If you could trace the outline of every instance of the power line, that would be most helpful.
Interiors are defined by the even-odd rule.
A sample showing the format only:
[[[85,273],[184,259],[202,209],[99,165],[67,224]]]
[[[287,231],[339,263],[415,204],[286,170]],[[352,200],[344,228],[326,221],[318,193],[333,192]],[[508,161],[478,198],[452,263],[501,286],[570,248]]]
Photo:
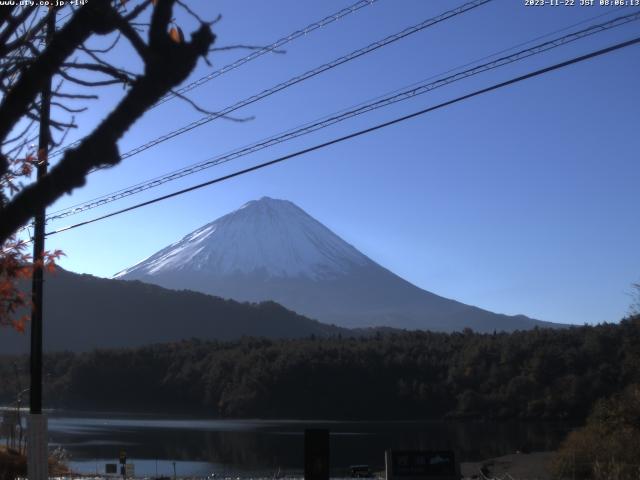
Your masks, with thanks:
[[[218,112],[207,115],[178,129],[150,141],[120,155],[121,160],[128,158],[150,148],[219,118],[227,115],[237,110],[322,73],[364,55],[432,26],[490,2],[491,0],[474,0],[439,15],[425,20],[417,24],[347,54],[274,86],[225,108]],[[89,171],[92,173],[107,167],[99,167]],[[61,153],[64,149],[54,153]],[[70,145],[67,149],[74,146]]]
[[[318,75],[406,37],[485,4],[493,0],[473,0],[454,9],[445,12],[435,17],[430,18],[413,26],[379,40],[306,72],[291,78],[250,97],[244,99],[217,112],[206,115],[197,120],[132,149],[120,155],[121,160],[135,155],[155,146],[208,123],[216,119],[227,116],[235,111]],[[94,168],[91,173],[102,169],[107,167]]]
[[[381,40],[372,43],[338,58],[274,86],[225,108],[221,111],[203,117],[180,128],[159,137],[122,154],[120,159],[125,159],[166,141],[231,113],[299,83],[309,79],[343,64],[395,42],[401,39],[485,4],[493,0],[473,0],[454,9],[423,21],[398,33],[390,35]]]
[[[603,31],[629,23],[640,19],[640,12],[619,17],[601,24],[593,25],[586,28],[491,61],[429,83],[425,82],[414,84],[408,89],[397,91],[386,97],[379,97],[375,101],[361,105],[331,116],[326,116],[319,120],[251,144],[223,155],[214,157],[170,173],[96,198],[87,202],[80,203],[53,213],[48,217],[48,221],[62,219],[150,189],[166,183],[220,164],[228,162],[263,149],[319,130],[354,117],[412,98],[457,81],[512,63]]]
[[[623,42],[549,66],[473,92],[456,98],[380,124],[340,137],[331,140],[269,161],[183,189],[116,211],[86,221],[80,222],[45,234],[49,236],[93,223],[127,212],[174,197],[261,169],[283,162],[290,159],[382,129],[428,113],[498,89],[575,64],[630,46],[640,43],[640,36],[636,38]]]
[[[362,0],[356,3],[307,26],[292,33],[263,48],[252,53],[220,69],[202,77],[175,91],[179,94],[183,94],[196,88],[213,79],[263,55],[277,49],[298,38],[302,37],[339,19],[364,7],[371,5],[375,0]],[[157,102],[156,106],[176,97],[175,93],[170,92]]]
[[[289,43],[314,31],[330,24],[346,16],[372,4],[378,0],[360,0],[355,3],[291,33],[262,48],[256,50],[251,53],[180,88],[173,92],[168,93],[149,109],[150,110],[174,98],[179,94],[180,95],[199,87],[204,84],[212,80],[268,53],[275,51]],[[52,152],[51,157],[59,156],[67,150],[75,147],[81,143],[81,139],[70,144],[65,147]],[[60,19],[61,20],[73,14],[70,13]]]

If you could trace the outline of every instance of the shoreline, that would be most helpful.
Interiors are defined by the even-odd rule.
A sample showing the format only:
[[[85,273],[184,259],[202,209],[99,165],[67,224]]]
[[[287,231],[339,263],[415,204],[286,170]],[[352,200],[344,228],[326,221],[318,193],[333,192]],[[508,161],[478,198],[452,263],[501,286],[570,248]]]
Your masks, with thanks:
[[[520,453],[510,454],[485,460],[478,462],[461,462],[460,467],[461,472],[464,479],[483,478],[480,472],[482,467],[486,477],[491,478],[495,477],[500,478],[526,479],[547,480],[552,480],[550,468],[550,463],[555,452],[551,451],[540,451],[542,452]]]
[[[540,451],[538,452],[509,454],[474,462],[460,462],[460,468],[461,478],[465,480],[489,478],[507,478],[513,480],[525,479],[532,480],[552,480],[550,469],[550,464],[555,451]],[[270,479],[277,478],[284,480],[302,479],[303,475],[297,471],[290,472],[282,471],[282,476],[276,477],[265,472],[256,472],[254,476],[247,472],[232,473],[228,471],[221,474],[204,476],[182,475],[175,477],[179,480],[195,479],[218,480],[234,480],[241,479],[245,480]],[[79,480],[92,479],[107,480],[122,477],[97,474],[79,473],[68,477],[55,477],[61,480],[72,479]],[[371,478],[381,480],[385,479],[384,472],[376,471]],[[132,476],[131,479],[155,479],[153,475]],[[347,476],[331,476],[331,479],[351,478]],[[173,479],[172,475],[161,475],[156,478],[166,478]],[[484,469],[484,478],[480,470]]]

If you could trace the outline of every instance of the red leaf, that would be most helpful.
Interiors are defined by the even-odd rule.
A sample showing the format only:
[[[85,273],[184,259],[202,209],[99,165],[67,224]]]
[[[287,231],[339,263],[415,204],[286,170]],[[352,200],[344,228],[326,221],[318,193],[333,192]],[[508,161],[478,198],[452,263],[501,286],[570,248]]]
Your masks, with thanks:
[[[13,322],[13,326],[16,331],[20,333],[24,333],[25,332],[27,319],[25,315],[18,320]]]
[[[184,36],[182,30],[178,27],[172,27],[169,32],[169,36],[174,42],[179,44],[184,42]]]

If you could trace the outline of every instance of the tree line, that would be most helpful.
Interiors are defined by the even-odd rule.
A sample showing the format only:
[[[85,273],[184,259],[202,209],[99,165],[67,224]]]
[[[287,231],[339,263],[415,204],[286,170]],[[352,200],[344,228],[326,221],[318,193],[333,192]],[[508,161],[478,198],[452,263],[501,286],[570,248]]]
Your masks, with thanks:
[[[634,316],[617,323],[559,329],[538,329],[508,333],[480,334],[468,330],[451,334],[428,332],[376,332],[369,336],[291,339],[280,340],[248,338],[230,342],[206,342],[195,339],[134,349],[98,350],[87,353],[56,353],[45,356],[45,406],[72,409],[175,412],[194,412],[217,417],[372,419],[403,419],[460,418],[584,420],[597,400],[620,392],[628,385],[640,382],[640,316]],[[18,374],[22,385],[27,385],[28,358],[0,356],[0,402],[9,403],[15,395]]]

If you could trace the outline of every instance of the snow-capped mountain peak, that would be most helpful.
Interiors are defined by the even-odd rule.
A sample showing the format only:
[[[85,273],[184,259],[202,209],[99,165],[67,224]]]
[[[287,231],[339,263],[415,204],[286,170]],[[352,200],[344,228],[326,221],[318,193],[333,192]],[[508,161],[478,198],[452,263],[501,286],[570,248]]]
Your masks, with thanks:
[[[118,273],[115,277],[151,276],[173,272],[206,272],[218,275],[259,273],[272,277],[304,277],[314,279],[325,278],[345,273],[355,266],[365,266],[373,262],[290,201],[264,197],[248,202],[238,209],[194,231],[178,241],[130,268]]]
[[[357,327],[386,326],[400,328],[453,331],[469,327],[479,331],[509,330],[531,328],[535,325],[549,325],[521,316],[513,317],[497,314],[461,303],[418,288],[368,258],[291,202],[264,197],[247,203],[238,209],[196,230],[136,265],[119,273],[117,277],[127,280],[138,280],[180,290],[186,289],[247,302],[275,301],[296,312],[321,321],[350,328]]]

